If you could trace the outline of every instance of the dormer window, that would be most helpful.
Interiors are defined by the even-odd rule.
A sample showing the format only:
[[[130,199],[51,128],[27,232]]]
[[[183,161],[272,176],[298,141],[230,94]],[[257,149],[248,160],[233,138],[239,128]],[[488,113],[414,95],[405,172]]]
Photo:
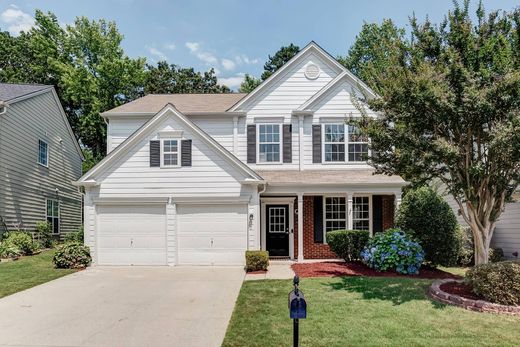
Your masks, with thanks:
[[[179,140],[175,139],[161,139],[161,167],[174,167],[179,166],[179,149],[180,145]]]
[[[325,124],[323,128],[323,161],[326,163],[362,162],[364,161],[366,156],[368,153],[368,139],[360,134],[358,130],[355,126],[338,123],[332,124]]]
[[[282,163],[281,152],[281,124],[258,124],[258,158],[257,163]]]

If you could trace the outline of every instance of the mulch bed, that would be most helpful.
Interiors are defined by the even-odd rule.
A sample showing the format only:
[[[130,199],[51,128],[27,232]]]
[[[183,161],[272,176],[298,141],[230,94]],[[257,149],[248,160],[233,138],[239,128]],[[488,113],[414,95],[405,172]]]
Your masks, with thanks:
[[[366,266],[366,265],[359,263],[333,262],[319,262],[315,263],[297,263],[292,265],[292,268],[296,275],[300,277],[324,277],[357,276],[388,277],[396,277],[430,279],[448,279],[446,278],[460,279],[461,277],[447,272],[432,268],[422,267],[418,275],[404,275],[393,272],[379,272]]]
[[[447,293],[457,295],[467,299],[474,300],[484,300],[485,302],[485,299],[479,296],[472,292],[472,288],[468,285],[464,283],[454,282],[446,282],[448,283],[441,284],[440,287],[441,290]]]

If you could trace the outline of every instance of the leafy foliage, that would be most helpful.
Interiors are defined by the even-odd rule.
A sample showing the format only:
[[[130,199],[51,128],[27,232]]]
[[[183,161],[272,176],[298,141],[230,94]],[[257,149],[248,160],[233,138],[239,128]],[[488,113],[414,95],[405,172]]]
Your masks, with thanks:
[[[507,261],[505,262],[492,263],[475,266],[466,273],[466,280],[472,287],[475,293],[482,296],[489,301],[496,303],[507,305],[520,305],[520,262]]]
[[[80,229],[74,232],[69,233],[65,235],[64,240],[66,242],[71,242],[84,243],[84,230],[83,225]]]
[[[22,253],[19,248],[18,248],[12,244],[7,243],[3,242],[4,243],[0,243],[0,258],[15,258],[21,255],[22,255]]]
[[[248,272],[264,270],[267,270],[269,263],[269,256],[267,251],[246,251],[245,255],[246,259],[246,271]]]
[[[493,263],[500,262],[504,260],[504,253],[502,248],[497,247],[495,248],[490,248],[489,255],[489,262]]]
[[[383,116],[379,120],[365,116],[355,124],[371,139],[371,164],[376,167],[378,173],[397,174],[412,182],[426,182],[435,178],[443,183],[459,205],[463,217],[472,230],[475,242],[475,260],[477,264],[487,262],[489,247],[496,223],[513,191],[517,188],[520,171],[520,50],[519,40],[520,9],[502,13],[494,12],[486,16],[481,4],[477,12],[477,22],[473,24],[469,11],[469,2],[465,0],[462,7],[457,2],[454,9],[439,26],[427,20],[420,24],[414,16],[411,20],[412,39],[408,40],[402,59],[397,59],[396,64],[387,68],[386,73],[377,79],[381,98],[369,100],[369,105]]]
[[[287,46],[281,47],[273,56],[269,55],[267,61],[264,65],[264,71],[261,76],[261,80],[263,81],[270,77],[277,70],[281,67],[287,62],[295,55],[299,52],[300,48],[292,43]]]
[[[458,259],[457,263],[462,266],[469,266],[473,265],[474,261],[474,247],[472,233],[471,229],[466,227],[459,226],[457,233],[458,240],[459,247],[460,245]]]
[[[357,261],[361,260],[361,253],[369,241],[369,231],[353,230],[337,230],[326,233],[327,243],[334,253],[348,262]]]
[[[404,196],[396,216],[396,224],[409,235],[419,241],[425,252],[425,261],[434,266],[453,266],[456,264],[460,246],[457,234],[458,223],[454,214],[449,204],[431,188],[427,187],[422,187],[415,190],[408,191]]]
[[[404,274],[418,274],[421,265],[424,259],[424,252],[420,244],[412,239],[399,229],[390,229],[382,233],[377,233],[369,242],[361,254],[361,258],[366,265],[379,271],[385,271],[394,270],[399,273]]]
[[[52,227],[47,221],[41,221],[36,223],[36,230],[38,239],[42,247],[46,248],[50,248],[53,246]]]
[[[55,253],[53,259],[54,264],[56,268],[60,268],[77,269],[84,268],[90,265],[91,259],[89,248],[80,243],[74,242],[70,243],[66,243],[60,246]]]
[[[14,249],[18,249],[22,255],[31,255],[38,250],[38,246],[33,240],[30,234],[20,231],[13,231],[8,233],[7,237],[3,240],[2,245],[8,248]]]
[[[249,93],[255,89],[262,81],[261,79],[258,79],[251,75],[247,74],[245,74],[245,76],[244,80],[241,84],[239,90],[239,92],[244,93]]]

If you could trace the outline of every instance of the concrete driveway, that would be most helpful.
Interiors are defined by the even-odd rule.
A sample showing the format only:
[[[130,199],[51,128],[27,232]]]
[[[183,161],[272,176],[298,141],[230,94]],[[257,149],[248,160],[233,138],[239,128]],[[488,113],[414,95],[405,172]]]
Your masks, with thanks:
[[[233,267],[94,267],[0,299],[0,346],[220,346],[222,342],[244,275],[243,268]]]

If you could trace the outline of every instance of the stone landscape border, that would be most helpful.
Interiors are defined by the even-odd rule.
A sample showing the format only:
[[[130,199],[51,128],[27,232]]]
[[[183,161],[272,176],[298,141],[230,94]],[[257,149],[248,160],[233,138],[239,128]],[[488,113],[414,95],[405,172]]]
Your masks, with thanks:
[[[462,297],[458,295],[448,293],[440,289],[441,285],[451,282],[463,283],[463,280],[445,279],[441,279],[435,281],[430,287],[427,294],[433,299],[440,302],[457,306],[473,311],[513,315],[520,315],[520,306],[510,306],[492,303],[482,300],[474,300]]]

